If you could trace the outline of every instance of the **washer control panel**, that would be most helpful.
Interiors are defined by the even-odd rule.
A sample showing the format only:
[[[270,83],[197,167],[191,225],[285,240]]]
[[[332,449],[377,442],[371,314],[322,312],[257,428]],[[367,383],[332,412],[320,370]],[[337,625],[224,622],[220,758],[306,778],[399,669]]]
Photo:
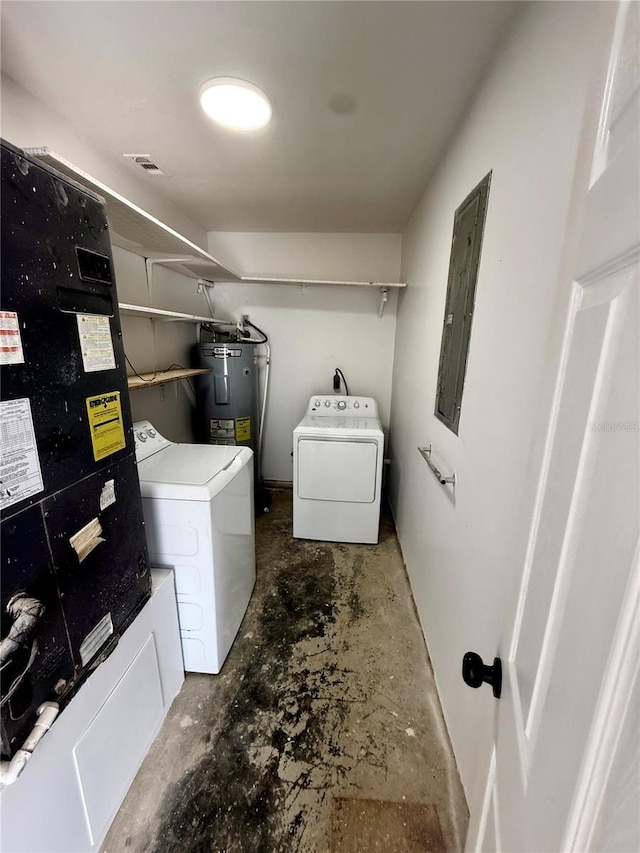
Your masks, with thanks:
[[[310,398],[306,414],[318,416],[340,416],[378,418],[378,411],[376,402],[373,398],[338,395],[322,396],[318,395]]]
[[[149,421],[141,421],[133,424],[136,459],[137,462],[147,458],[172,443],[160,434]]]

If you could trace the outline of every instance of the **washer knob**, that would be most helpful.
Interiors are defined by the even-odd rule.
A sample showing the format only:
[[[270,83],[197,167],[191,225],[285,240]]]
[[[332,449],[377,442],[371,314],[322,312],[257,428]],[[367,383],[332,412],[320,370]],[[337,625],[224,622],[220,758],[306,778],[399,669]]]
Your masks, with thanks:
[[[314,403],[314,405],[315,407],[319,407],[321,405],[320,400],[316,400]]]
[[[141,442],[145,442],[147,439],[147,435],[144,431],[140,431],[137,433],[137,437]]]
[[[157,433],[155,429],[151,427],[149,427],[148,430],[148,434],[151,438],[155,437]]]
[[[330,405],[331,405],[329,400],[325,400],[325,404],[324,402],[325,407],[330,407]]]
[[[339,401],[337,404],[337,408],[340,410],[345,410],[347,405],[345,401]]]
[[[355,401],[354,404],[354,408],[358,409],[360,406],[359,402],[357,401]]]

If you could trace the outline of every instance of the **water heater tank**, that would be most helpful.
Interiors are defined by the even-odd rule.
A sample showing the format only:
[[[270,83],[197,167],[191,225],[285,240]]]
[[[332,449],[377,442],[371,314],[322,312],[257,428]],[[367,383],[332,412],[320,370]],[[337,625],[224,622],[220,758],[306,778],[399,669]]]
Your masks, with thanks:
[[[196,376],[197,421],[196,433],[198,440],[204,443],[249,446],[254,452],[254,483],[259,484],[258,445],[258,389],[255,344],[242,341],[229,340],[222,342],[202,343],[196,346],[194,365],[211,369],[210,373]]]

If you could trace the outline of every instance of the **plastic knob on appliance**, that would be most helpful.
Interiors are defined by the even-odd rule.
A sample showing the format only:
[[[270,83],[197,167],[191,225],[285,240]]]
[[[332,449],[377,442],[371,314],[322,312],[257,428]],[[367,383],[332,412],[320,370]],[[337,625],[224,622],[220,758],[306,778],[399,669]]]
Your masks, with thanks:
[[[141,431],[137,433],[137,437],[140,441],[145,442],[147,439],[147,433]]]
[[[360,405],[358,401],[354,402],[354,408],[356,408],[356,409],[360,407]]]
[[[320,400],[316,400],[314,403],[314,405],[315,407],[319,407],[321,405]]]
[[[339,401],[337,404],[337,408],[340,410],[345,410],[347,405],[345,401]]]
[[[330,407],[331,404],[329,400],[325,400],[325,404],[324,402],[325,407]]]
[[[151,428],[148,429],[148,434],[151,438],[155,437],[157,433],[155,429]]]

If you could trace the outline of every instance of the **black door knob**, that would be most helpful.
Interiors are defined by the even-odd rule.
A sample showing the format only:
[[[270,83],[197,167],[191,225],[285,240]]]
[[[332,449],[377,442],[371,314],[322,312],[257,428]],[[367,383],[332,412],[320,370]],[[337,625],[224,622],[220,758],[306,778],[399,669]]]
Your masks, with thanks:
[[[462,673],[463,679],[467,685],[474,688],[479,688],[484,682],[492,685],[494,698],[500,698],[502,682],[502,667],[500,658],[494,658],[493,666],[484,665],[482,658],[476,653],[472,652],[468,652],[463,656],[462,669]]]

